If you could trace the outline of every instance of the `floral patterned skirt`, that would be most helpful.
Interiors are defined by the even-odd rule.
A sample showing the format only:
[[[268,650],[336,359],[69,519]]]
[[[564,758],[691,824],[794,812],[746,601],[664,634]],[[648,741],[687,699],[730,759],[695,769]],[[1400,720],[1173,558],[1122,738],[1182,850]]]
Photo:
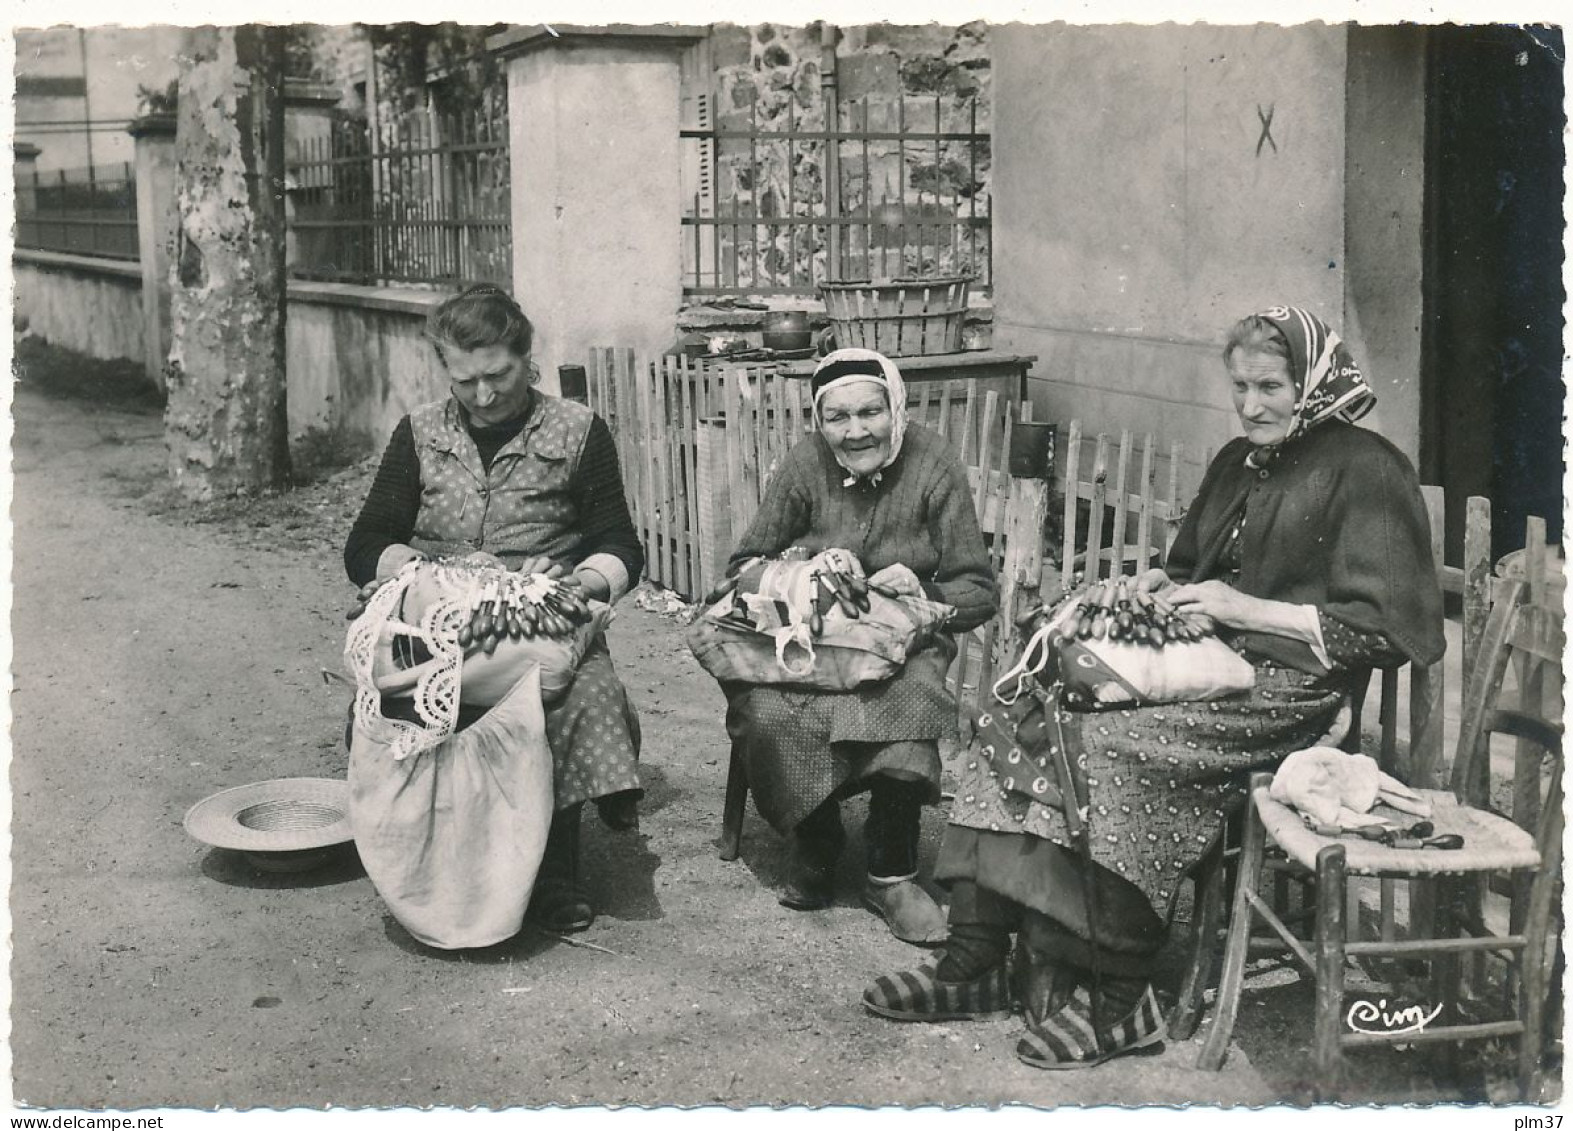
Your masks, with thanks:
[[[1260,662],[1252,692],[1212,701],[1093,711],[1067,710],[1040,692],[1039,704],[1058,711],[1069,761],[1085,790],[1089,844],[1094,861],[1136,885],[1157,909],[1171,905],[1181,880],[1217,837],[1229,808],[1244,795],[1251,772],[1273,769],[1287,754],[1315,743],[1333,723],[1346,693],[1326,679]],[[979,718],[979,733],[961,766],[950,822],[966,828],[1035,837],[1069,848],[1073,844],[1059,800],[1058,780],[1043,711],[1032,713],[1025,694],[1014,708],[1000,708]]]

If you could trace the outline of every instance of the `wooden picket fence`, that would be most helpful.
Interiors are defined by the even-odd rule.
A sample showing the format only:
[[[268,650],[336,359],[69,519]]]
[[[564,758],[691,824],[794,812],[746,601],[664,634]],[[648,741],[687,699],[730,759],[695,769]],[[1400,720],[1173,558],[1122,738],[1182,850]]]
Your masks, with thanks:
[[[682,356],[639,362],[628,349],[594,349],[588,368],[589,404],[607,421],[616,439],[634,521],[643,541],[650,580],[693,600],[719,582],[733,544],[757,511],[773,471],[788,450],[813,430],[807,382],[765,366],[718,366]],[[1095,576],[1108,576],[1118,560],[1127,572],[1161,560],[1212,452],[1174,442],[1162,445],[1151,433],[1085,436],[1078,420],[1056,428],[1049,469],[1058,501],[1047,548],[1056,584],[1084,571],[1087,545],[1100,546]],[[997,535],[1007,526],[1011,419],[1031,421],[1031,408],[961,379],[911,386],[910,418],[952,440],[968,472],[981,525],[987,534]]]
[[[691,600],[702,593],[715,568],[702,556],[697,439],[700,421],[714,417],[722,408],[722,375],[687,358],[662,358],[659,363],[636,362],[631,349],[601,348],[592,350],[587,371],[588,405],[606,421],[616,442],[629,507],[645,553],[647,578]]]
[[[966,638],[953,673],[962,711],[983,702],[1001,660],[1018,650],[1013,614],[1034,600],[1050,601],[1084,581],[1134,573],[1163,561],[1213,451],[1143,434],[1087,435],[1077,420],[1056,428],[1046,478],[1011,475],[1012,419],[1030,419],[1030,408],[962,380],[910,387],[909,415],[951,439],[968,472],[976,507],[1002,587],[1002,614]],[[761,366],[716,366],[683,357],[638,362],[629,350],[597,349],[589,367],[590,404],[608,421],[616,438],[631,509],[646,552],[648,578],[691,600],[699,600],[719,582],[736,539],[755,514],[775,468],[788,450],[812,430],[807,383]],[[1408,690],[1411,715],[1406,728],[1397,719],[1399,672],[1385,670],[1370,691],[1380,738],[1374,752],[1383,765],[1426,780],[1443,755],[1440,666]],[[1492,596],[1489,501],[1470,499],[1463,569],[1438,564],[1441,586],[1463,602],[1463,663],[1470,664]],[[1561,664],[1560,627],[1535,614],[1525,617],[1519,654],[1542,661],[1519,660],[1521,684],[1531,702],[1558,694],[1561,679],[1544,673]],[[1527,578],[1537,596],[1563,582],[1549,577],[1545,550],[1527,557]],[[1442,507],[1440,488],[1422,488],[1431,519],[1434,556],[1441,563]],[[1544,546],[1544,524],[1536,519],[1528,544]],[[1537,597],[1537,604],[1560,606],[1560,599]]]
[[[1162,562],[1213,453],[1211,448],[1189,447],[1178,440],[1163,444],[1151,432],[1138,436],[1124,429],[1116,440],[1107,434],[1085,437],[1080,422],[1072,420],[1057,443],[1056,487],[1061,509],[1056,559],[1061,588],[1072,588],[1081,577],[1090,580],[1138,572]]]
[[[648,578],[690,600],[700,600],[721,580],[732,547],[757,511],[775,469],[789,449],[812,431],[808,382],[766,366],[706,364],[697,358],[667,357],[647,362],[625,348],[593,349],[587,369],[589,405],[608,422],[616,440],[630,508],[645,551]],[[909,417],[951,440],[968,474],[976,509],[1002,588],[1002,609],[1015,611],[1024,601],[1055,598],[1093,563],[1093,577],[1160,562],[1211,452],[1192,462],[1179,442],[1161,446],[1152,434],[1084,437],[1078,421],[1056,430],[1047,466],[1012,476],[1012,421],[1031,423],[1031,407],[961,379],[910,386]],[[969,635],[953,672],[962,709],[986,695],[1000,660],[1016,647],[1013,616],[1003,614]]]

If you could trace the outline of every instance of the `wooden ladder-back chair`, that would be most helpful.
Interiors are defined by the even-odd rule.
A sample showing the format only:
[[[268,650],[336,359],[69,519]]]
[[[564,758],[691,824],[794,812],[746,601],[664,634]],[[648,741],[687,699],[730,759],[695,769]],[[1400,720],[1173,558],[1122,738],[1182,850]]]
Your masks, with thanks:
[[[1318,1094],[1327,1099],[1338,1093],[1344,1050],[1379,1043],[1417,1043],[1518,1037],[1518,1081],[1522,1097],[1537,1100],[1546,1006],[1557,947],[1551,927],[1560,877],[1562,829],[1561,728],[1527,709],[1501,710],[1496,702],[1515,646],[1552,652],[1549,612],[1530,603],[1528,586],[1516,579],[1497,582],[1491,610],[1464,673],[1463,715],[1448,789],[1425,791],[1434,808],[1435,835],[1457,833],[1464,837],[1463,849],[1399,849],[1351,837],[1329,838],[1310,831],[1295,811],[1270,798],[1271,774],[1254,775],[1214,1024],[1200,1058],[1201,1067],[1218,1070],[1227,1055],[1255,926],[1262,923],[1315,980],[1315,1066]],[[1430,960],[1430,1002],[1403,1004],[1423,1007],[1400,1025],[1386,1024],[1374,1002],[1358,1003],[1345,1012],[1346,963],[1351,959]],[[1356,875],[1415,881],[1435,890],[1412,904],[1408,938],[1349,938],[1348,878]],[[1535,801],[1516,813],[1523,825],[1482,808],[1481,763],[1489,758],[1491,734],[1508,734],[1539,750],[1535,759],[1521,759],[1521,775],[1535,782]],[[1314,924],[1308,938],[1295,934],[1261,892],[1265,850],[1269,843],[1285,855],[1293,868],[1315,880]],[[1461,962],[1476,955],[1495,955],[1510,964],[1511,1018],[1475,1022],[1465,1018],[1459,994]],[[1479,908],[1486,882],[1493,873],[1514,876],[1507,934],[1491,933]],[[1514,790],[1528,794],[1529,782],[1520,780]]]
[[[1434,786],[1445,746],[1446,661],[1431,666],[1411,665],[1366,673],[1351,696],[1347,730],[1339,746],[1348,753],[1369,752],[1383,769],[1411,786],[1426,788]],[[1463,568],[1445,565],[1443,554],[1445,496],[1440,486],[1421,486],[1439,585],[1444,593],[1462,599],[1463,670],[1476,650],[1490,602],[1490,502],[1481,496],[1468,498]],[[1233,842],[1196,868],[1190,952],[1168,1029],[1178,1039],[1189,1039],[1201,1020],[1205,992],[1216,964],[1219,936],[1230,899],[1229,877],[1239,854],[1237,829]],[[1395,938],[1399,881],[1390,877],[1377,880],[1382,938]],[[1363,722],[1372,675],[1378,677],[1377,720],[1374,745],[1369,744]],[[1348,884],[1346,927],[1352,939],[1361,919],[1362,884]],[[1286,913],[1290,883],[1285,871],[1277,870],[1274,879],[1274,906]],[[1406,701],[1409,709],[1401,727],[1399,714]]]

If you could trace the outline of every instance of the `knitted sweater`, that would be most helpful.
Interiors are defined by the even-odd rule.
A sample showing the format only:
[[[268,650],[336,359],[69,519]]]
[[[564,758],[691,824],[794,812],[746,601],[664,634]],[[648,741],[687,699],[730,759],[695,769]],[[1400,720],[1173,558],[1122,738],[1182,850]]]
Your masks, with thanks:
[[[1405,455],[1377,433],[1330,420],[1282,447],[1278,460],[1261,471],[1245,466],[1249,444],[1242,437],[1223,447],[1209,468],[1171,548],[1165,569],[1176,582],[1201,581],[1224,573],[1221,557],[1242,504],[1247,517],[1241,530],[1239,591],[1263,598],[1313,606],[1350,628],[1384,638],[1405,658],[1428,664],[1440,659],[1445,648],[1442,600],[1430,547],[1429,526],[1415,471]],[[1324,670],[1303,642],[1261,633],[1237,634],[1248,652],[1315,675]]]
[[[927,595],[957,608],[949,629],[962,632],[986,622],[998,609],[997,587],[963,467],[944,438],[924,427],[910,425],[897,460],[885,470],[879,485],[842,486],[848,472],[837,464],[825,439],[816,433],[792,448],[774,477],[760,509],[731,558],[733,568],[749,558],[776,555],[793,545],[815,552],[838,546],[857,554],[868,575],[900,561],[922,581]]]

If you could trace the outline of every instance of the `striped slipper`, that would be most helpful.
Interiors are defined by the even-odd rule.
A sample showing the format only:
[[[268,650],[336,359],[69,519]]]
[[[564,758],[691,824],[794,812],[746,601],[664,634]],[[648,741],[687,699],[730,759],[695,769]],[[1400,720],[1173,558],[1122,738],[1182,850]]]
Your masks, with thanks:
[[[1095,1039],[1092,1021],[1092,1000],[1086,986],[1078,987],[1065,1007],[1041,1023],[1030,1025],[1027,1034],[1017,1043],[1017,1057],[1030,1066],[1050,1070],[1070,1070],[1091,1067],[1138,1049],[1163,1042],[1166,1036],[1166,1025],[1155,994],[1149,984],[1134,1009],[1105,1032],[1101,1042]]]
[[[944,952],[936,952],[914,970],[879,976],[863,996],[863,1003],[870,1012],[887,1018],[909,1021],[1002,1020],[1012,1015],[1012,1004],[1007,965],[1003,963],[975,979],[964,982],[945,982],[938,978],[936,971]]]

